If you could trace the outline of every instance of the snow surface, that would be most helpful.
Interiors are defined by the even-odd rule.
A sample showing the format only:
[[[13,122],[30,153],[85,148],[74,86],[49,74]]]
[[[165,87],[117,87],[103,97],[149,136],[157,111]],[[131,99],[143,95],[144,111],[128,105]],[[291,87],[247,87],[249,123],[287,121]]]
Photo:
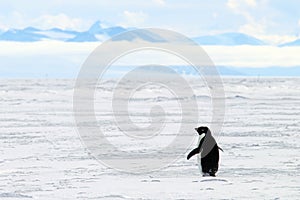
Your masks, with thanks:
[[[300,153],[299,125],[300,119],[300,78],[223,78],[226,95],[226,115],[222,134],[216,139],[224,151],[221,155],[221,162],[219,171],[216,178],[201,177],[197,165],[196,157],[186,161],[186,154],[193,148],[197,141],[197,137],[192,147],[187,144],[187,150],[181,154],[179,159],[162,169],[157,171],[145,174],[133,174],[121,172],[107,167],[101,164],[90,155],[88,150],[82,145],[74,123],[72,104],[74,80],[32,80],[0,79],[0,86],[1,115],[0,120],[0,199],[144,199],[300,199]],[[174,135],[179,121],[176,99],[164,96],[164,91],[160,88],[145,88],[144,93],[137,93],[130,105],[133,121],[142,127],[149,123],[149,118],[143,117],[148,111],[144,105],[158,102],[166,108],[169,119],[168,123],[172,125],[168,133],[162,137],[161,143],[147,143],[147,148],[154,149],[167,144]],[[107,109],[111,90],[114,80],[107,80],[102,82],[97,88],[95,97],[96,115],[109,140],[122,149],[144,150],[138,141],[132,144],[122,142],[126,136],[122,135],[112,123],[112,116]],[[197,93],[195,97],[199,104],[199,118],[205,125],[209,125],[210,119],[210,98],[205,84],[192,82],[193,88]],[[193,128],[197,125],[191,124],[191,130],[186,134],[195,134]]]

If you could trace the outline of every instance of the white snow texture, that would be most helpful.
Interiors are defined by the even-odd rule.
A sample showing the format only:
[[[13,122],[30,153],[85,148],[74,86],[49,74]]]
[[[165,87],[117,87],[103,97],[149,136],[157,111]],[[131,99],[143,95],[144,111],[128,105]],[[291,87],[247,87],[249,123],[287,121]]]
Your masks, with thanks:
[[[277,199],[300,199],[300,153],[300,78],[231,78],[223,78],[226,97],[226,114],[222,134],[215,139],[225,152],[220,152],[221,158],[219,170],[216,178],[202,177],[198,169],[196,156],[186,161],[187,153],[196,146],[197,136],[194,130],[196,126],[205,125],[210,126],[211,108],[211,100],[205,84],[191,83],[197,95],[190,98],[198,98],[200,124],[191,124],[191,129],[184,133],[195,135],[195,143],[187,145],[187,149],[179,154],[179,158],[168,166],[156,171],[143,174],[133,174],[121,172],[103,165],[92,157],[81,141],[76,128],[73,116],[72,99],[75,80],[25,79],[0,79],[0,99],[1,105],[0,130],[0,199],[115,199],[140,199]],[[163,89],[158,87],[147,87],[144,93],[137,93],[129,105],[132,121],[143,127],[147,127],[148,118],[143,116],[150,112],[146,105],[153,103],[160,103],[167,111],[167,123],[170,127],[157,143],[147,143],[147,140],[135,141],[122,134],[114,124],[113,115],[109,112],[110,104],[111,87],[115,80],[105,80],[98,86],[95,97],[96,117],[108,140],[123,151],[143,151],[161,148],[169,143],[176,135],[180,121],[180,110],[176,109],[177,104],[176,98],[164,95]],[[151,96],[153,92],[155,97]]]

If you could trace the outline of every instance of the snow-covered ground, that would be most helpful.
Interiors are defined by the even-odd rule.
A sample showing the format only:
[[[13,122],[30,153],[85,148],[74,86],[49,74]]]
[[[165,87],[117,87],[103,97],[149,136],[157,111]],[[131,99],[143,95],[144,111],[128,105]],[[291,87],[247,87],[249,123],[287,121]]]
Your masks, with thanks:
[[[202,177],[198,171],[196,158],[186,161],[186,154],[194,147],[187,143],[187,149],[177,160],[166,167],[151,173],[134,174],[121,172],[103,165],[92,157],[82,143],[75,126],[72,107],[74,80],[22,80],[4,79],[0,81],[0,199],[161,199],[300,199],[300,137],[300,78],[223,78],[226,98],[226,115],[222,133],[217,139],[219,144],[225,151],[221,155],[221,162],[219,171],[215,179]],[[102,98],[110,95],[110,85],[115,81],[104,81],[102,85],[98,87],[95,97],[96,115],[102,129],[106,133],[107,139],[123,150],[153,149],[167,145],[174,136],[173,132],[178,128],[179,120],[176,99],[164,97],[164,92],[159,88],[146,88],[145,91],[153,92],[159,94],[160,98],[154,98],[145,93],[137,93],[129,108],[132,114],[132,120],[143,127],[150,121],[142,115],[150,111],[144,106],[153,103],[160,103],[169,113],[167,121],[171,128],[163,137],[160,143],[149,143],[141,141],[150,146],[141,146],[138,141],[124,142],[123,138],[129,137],[121,134],[113,124],[112,115],[102,111],[108,108],[104,101],[109,104],[109,98]],[[210,117],[210,97],[205,85],[192,83],[197,95],[195,97],[199,105],[199,119],[205,125],[209,125]],[[195,135],[194,127],[201,124],[191,124],[190,134]]]

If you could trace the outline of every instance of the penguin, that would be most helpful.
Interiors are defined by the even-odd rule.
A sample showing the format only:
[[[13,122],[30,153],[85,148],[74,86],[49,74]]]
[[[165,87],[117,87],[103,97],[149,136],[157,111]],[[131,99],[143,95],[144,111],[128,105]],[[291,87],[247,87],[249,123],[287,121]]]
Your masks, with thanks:
[[[224,151],[217,145],[216,141],[212,135],[210,130],[208,127],[200,126],[202,127],[195,128],[195,129],[199,135],[199,137],[203,137],[202,138],[199,143],[198,147],[194,149],[188,154],[187,159],[188,160],[193,156],[197,154],[201,154],[201,165],[203,176],[211,176],[215,177],[218,170],[219,164],[219,150]],[[201,134],[205,134],[204,138]]]

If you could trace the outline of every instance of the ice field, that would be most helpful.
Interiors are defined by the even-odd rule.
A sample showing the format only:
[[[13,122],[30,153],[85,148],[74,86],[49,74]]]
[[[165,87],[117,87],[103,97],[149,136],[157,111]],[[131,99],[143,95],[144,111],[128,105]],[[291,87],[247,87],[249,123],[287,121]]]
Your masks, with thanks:
[[[138,200],[161,199],[300,199],[300,78],[240,78],[224,77],[225,105],[226,114],[221,135],[215,139],[225,152],[220,152],[221,158],[219,171],[215,179],[200,176],[195,156],[187,162],[186,157],[189,151],[195,146],[197,138],[193,128],[201,124],[190,124],[190,129],[181,134],[190,134],[195,136],[193,145],[187,144],[186,149],[173,151],[180,157],[166,166],[153,172],[137,174],[127,173],[106,166],[95,160],[81,141],[75,125],[73,114],[73,91],[75,80],[51,79],[0,79],[0,88],[0,199],[115,199]],[[180,110],[175,97],[159,86],[146,86],[133,96],[129,106],[132,121],[142,127],[147,127],[149,109],[146,105],[160,104],[166,111],[166,129],[156,142],[139,141],[122,134],[114,124],[114,116],[109,110],[110,97],[114,80],[106,80],[97,87],[95,98],[96,118],[108,140],[121,150],[140,152],[142,157],[144,152],[162,148],[173,139],[180,123]],[[190,81],[196,96],[189,97],[197,100],[199,108],[199,120],[210,127],[211,99],[205,85]],[[156,155],[163,157],[169,155]]]

